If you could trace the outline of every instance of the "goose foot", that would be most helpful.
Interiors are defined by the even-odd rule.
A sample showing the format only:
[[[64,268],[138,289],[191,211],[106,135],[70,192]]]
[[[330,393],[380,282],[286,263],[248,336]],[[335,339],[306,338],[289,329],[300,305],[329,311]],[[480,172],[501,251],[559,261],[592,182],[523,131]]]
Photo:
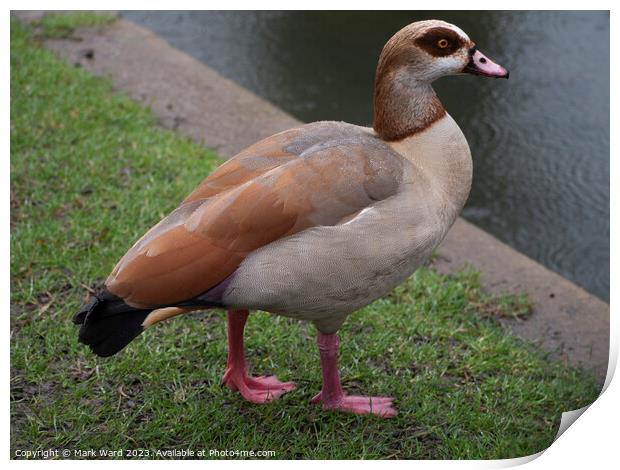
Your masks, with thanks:
[[[281,382],[274,376],[268,376],[250,377],[245,374],[245,371],[241,371],[229,368],[225,372],[222,383],[232,390],[237,391],[242,395],[244,399],[253,403],[267,403],[294,389],[296,385],[292,382]]]
[[[393,398],[380,396],[376,397],[344,395],[338,398],[327,400],[322,400],[322,391],[310,401],[316,404],[323,402],[322,407],[325,410],[340,410],[350,412],[357,414],[371,414],[383,417],[394,417],[397,413],[396,409],[392,407]]]
[[[320,355],[323,380],[323,386],[321,392],[312,398],[311,402],[316,404],[321,403],[324,410],[340,410],[360,414],[371,414],[387,418],[394,417],[397,413],[396,409],[392,407],[393,398],[384,396],[374,397],[347,395],[342,390],[337,363],[339,340],[337,334],[327,334],[319,333],[317,339]]]
[[[248,310],[231,310],[227,312],[228,324],[228,357],[226,370],[221,383],[234,391],[239,391],[243,398],[253,403],[265,403],[273,400],[285,393],[295,388],[295,384],[291,382],[281,382],[274,376],[267,376],[251,377],[247,375],[243,339],[243,334],[246,321],[249,314]]]

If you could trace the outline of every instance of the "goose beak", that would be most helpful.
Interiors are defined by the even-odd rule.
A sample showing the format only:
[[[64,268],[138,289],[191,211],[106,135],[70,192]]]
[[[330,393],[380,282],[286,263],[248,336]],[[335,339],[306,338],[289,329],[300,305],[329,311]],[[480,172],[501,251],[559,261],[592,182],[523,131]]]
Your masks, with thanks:
[[[495,63],[474,47],[470,52],[470,60],[463,70],[464,73],[489,77],[509,79],[509,72],[503,67]]]

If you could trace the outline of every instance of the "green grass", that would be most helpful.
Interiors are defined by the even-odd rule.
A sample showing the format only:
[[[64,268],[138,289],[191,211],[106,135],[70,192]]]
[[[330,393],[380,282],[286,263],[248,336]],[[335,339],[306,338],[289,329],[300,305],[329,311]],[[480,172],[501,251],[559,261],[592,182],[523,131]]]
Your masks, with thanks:
[[[101,14],[97,14],[87,11],[75,11],[75,12],[60,14],[48,14],[33,23],[33,25],[41,35],[47,38],[63,38],[70,37],[78,27],[102,27],[108,25],[116,20],[115,16]]]
[[[525,315],[528,301],[519,297],[492,298],[482,292],[475,272],[465,271],[450,277],[423,268],[395,291],[352,316],[341,331],[343,381],[347,391],[394,395],[400,414],[392,420],[323,411],[307,403],[322,385],[312,326],[261,313],[250,316],[247,331],[248,362],[255,373],[276,373],[281,379],[297,381],[298,389],[274,403],[262,406],[247,403],[220,385],[226,352],[223,312],[188,315],[150,329],[114,358],[98,359],[77,342],[77,329],[69,320],[86,296],[86,288],[100,282],[135,239],[167,213],[220,161],[213,153],[159,127],[150,112],[111,91],[109,83],[63,64],[43,49],[24,26],[11,23],[11,457],[16,449],[203,449],[274,450],[277,458],[503,458],[527,455],[547,448],[555,434],[561,412],[590,404],[598,394],[592,378],[562,364],[550,361],[534,348],[501,330],[494,317]]]

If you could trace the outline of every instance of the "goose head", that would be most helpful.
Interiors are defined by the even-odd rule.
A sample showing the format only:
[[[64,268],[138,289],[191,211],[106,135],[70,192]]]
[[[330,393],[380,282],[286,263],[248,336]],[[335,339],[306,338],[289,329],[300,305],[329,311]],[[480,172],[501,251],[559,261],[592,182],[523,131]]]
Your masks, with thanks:
[[[465,32],[456,26],[440,20],[426,20],[412,23],[397,32],[385,45],[380,55],[375,78],[374,111],[373,129],[385,140],[398,140],[425,129],[438,119],[445,115],[445,111],[431,87],[431,83],[441,77],[464,73],[497,78],[508,78],[509,74],[505,68],[497,64],[483,54]]]
[[[413,83],[430,83],[439,78],[445,76],[466,73],[498,78],[508,78],[509,74],[505,68],[495,63],[478,50],[475,44],[466,33],[456,26],[446,22],[437,20],[428,20],[413,23],[398,31],[386,44],[381,54],[378,71],[398,75],[400,79],[409,81]]]

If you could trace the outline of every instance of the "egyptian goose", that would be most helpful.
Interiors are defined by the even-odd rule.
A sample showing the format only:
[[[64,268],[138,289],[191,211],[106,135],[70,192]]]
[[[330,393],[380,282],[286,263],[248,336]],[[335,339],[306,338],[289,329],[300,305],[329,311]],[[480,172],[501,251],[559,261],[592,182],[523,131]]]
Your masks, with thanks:
[[[275,377],[249,377],[244,358],[243,329],[250,310],[261,310],[314,323],[318,331],[317,339],[323,378],[322,390],[312,400],[326,408],[391,417],[396,414],[390,397],[349,396],[342,390],[337,365],[339,342],[337,332],[349,314],[391,291],[422,265],[446,234],[466,202],[471,185],[472,163],[467,141],[455,121],[445,111],[430,84],[440,77],[463,73],[508,78],[508,72],[483,55],[462,30],[441,20],[415,22],[398,31],[386,44],[380,56],[375,79],[373,129],[341,122],[316,122],[273,135],[245,149],[215,170],[171,213],[151,229],[123,256],[107,279],[104,290],[73,317],[81,327],[78,338],[100,356],[112,356],[152,324],[189,311],[211,308],[227,308],[228,334],[228,357],[223,383],[255,404],[269,401],[296,387],[293,382],[283,383]]]

